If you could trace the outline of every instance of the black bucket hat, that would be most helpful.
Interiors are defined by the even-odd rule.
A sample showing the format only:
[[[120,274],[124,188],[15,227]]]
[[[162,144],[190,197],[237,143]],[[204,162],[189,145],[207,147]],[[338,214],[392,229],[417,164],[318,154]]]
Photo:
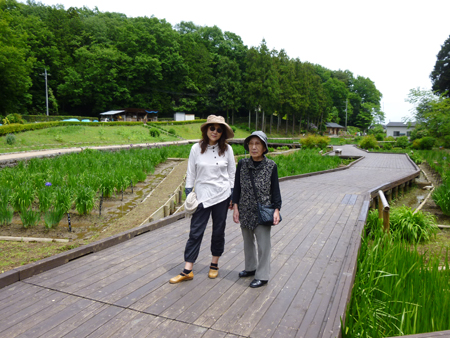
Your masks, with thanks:
[[[244,149],[247,151],[249,151],[249,147],[248,145],[251,138],[255,136],[259,137],[261,140],[262,141],[264,142],[266,149],[263,154],[269,153],[268,152],[268,147],[267,138],[266,134],[262,131],[256,131],[254,132],[244,140]]]

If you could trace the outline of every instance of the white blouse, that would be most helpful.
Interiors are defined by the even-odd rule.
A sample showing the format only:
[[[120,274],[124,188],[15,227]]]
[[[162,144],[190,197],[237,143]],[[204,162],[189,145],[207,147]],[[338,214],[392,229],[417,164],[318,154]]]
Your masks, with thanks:
[[[234,187],[234,183],[236,168],[233,151],[231,146],[227,144],[227,151],[221,156],[219,156],[219,149],[217,144],[213,146],[208,145],[205,152],[201,155],[201,148],[199,143],[195,143],[192,147],[189,156],[186,180],[186,188],[194,187],[197,197],[198,202],[203,204],[204,208],[212,206],[227,199],[231,194],[231,188]]]

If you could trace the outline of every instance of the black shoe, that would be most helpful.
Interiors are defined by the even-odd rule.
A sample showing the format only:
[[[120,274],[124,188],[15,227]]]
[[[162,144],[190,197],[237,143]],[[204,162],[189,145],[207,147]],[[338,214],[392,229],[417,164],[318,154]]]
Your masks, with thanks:
[[[255,275],[255,271],[248,271],[244,270],[240,272],[239,271],[239,276],[240,278],[245,277],[253,276]]]
[[[268,281],[266,280],[262,280],[254,279],[250,284],[249,286],[252,288],[257,288],[262,286],[268,283]]]

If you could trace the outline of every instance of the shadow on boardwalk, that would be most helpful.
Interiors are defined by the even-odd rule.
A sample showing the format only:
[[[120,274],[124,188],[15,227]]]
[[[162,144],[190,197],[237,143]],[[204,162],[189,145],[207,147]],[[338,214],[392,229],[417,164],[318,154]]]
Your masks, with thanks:
[[[207,228],[199,258],[194,268],[195,280],[174,285],[167,281],[183,269],[183,252],[189,229],[189,219],[182,219],[104,250],[98,251],[0,289],[0,337],[205,337],[335,337],[340,335],[340,320],[343,315],[353,282],[357,253],[369,203],[368,191],[415,173],[417,169],[405,155],[393,154],[368,154],[349,146],[343,146],[343,155],[362,155],[366,157],[347,170],[295,179],[283,180],[280,184],[283,200],[283,222],[272,228],[272,264],[271,279],[265,287],[254,289],[248,288],[251,278],[238,279],[238,272],[243,269],[243,245],[239,226],[232,221],[232,213],[228,214],[225,252],[220,261],[220,276],[213,281],[207,277],[210,261],[209,242],[211,227]]]

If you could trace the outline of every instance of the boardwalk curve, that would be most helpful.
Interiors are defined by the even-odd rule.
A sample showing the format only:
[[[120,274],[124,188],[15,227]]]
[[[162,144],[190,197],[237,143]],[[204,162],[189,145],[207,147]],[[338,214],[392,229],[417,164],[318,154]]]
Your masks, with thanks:
[[[220,261],[220,275],[215,281],[207,277],[210,261],[209,242],[211,227],[207,228],[199,258],[194,268],[194,280],[173,285],[167,281],[183,269],[182,259],[184,247],[189,231],[189,219],[182,219],[101,251],[95,252],[55,268],[9,285],[0,290],[0,337],[7,337],[228,337],[336,337],[340,335],[340,320],[344,314],[354,277],[357,254],[370,200],[370,191],[418,175],[418,169],[405,154],[369,154],[350,146],[342,146],[342,155],[366,157],[348,169],[300,178],[282,180],[280,184],[283,200],[283,221],[272,229],[272,264],[271,279],[267,285],[258,289],[249,288],[250,279],[238,279],[238,271],[243,270],[243,244],[239,226],[232,222],[232,213],[228,214],[225,252]]]

